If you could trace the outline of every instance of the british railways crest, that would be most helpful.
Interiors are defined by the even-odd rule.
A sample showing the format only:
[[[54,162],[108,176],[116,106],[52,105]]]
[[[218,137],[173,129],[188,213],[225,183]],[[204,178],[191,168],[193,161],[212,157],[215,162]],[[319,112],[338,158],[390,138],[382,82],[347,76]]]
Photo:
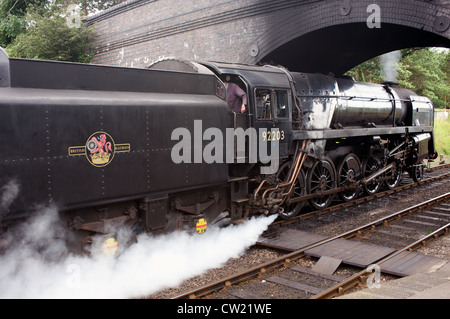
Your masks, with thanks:
[[[114,140],[109,134],[105,132],[100,131],[91,135],[84,146],[79,146],[69,147],[68,152],[70,156],[76,156],[85,155],[87,159],[93,166],[98,167],[103,167],[109,164],[113,159],[116,153],[130,152],[130,144],[115,144]]]

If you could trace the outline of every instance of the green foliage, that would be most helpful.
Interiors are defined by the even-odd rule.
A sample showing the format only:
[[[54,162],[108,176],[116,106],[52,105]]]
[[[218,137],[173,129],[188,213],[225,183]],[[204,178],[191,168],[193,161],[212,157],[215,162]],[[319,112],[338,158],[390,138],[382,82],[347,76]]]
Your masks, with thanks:
[[[57,4],[61,4],[65,6],[67,6],[70,4],[75,4],[79,5],[80,8],[83,15],[87,16],[88,14],[103,10],[120,3],[125,1],[127,0],[94,0],[96,1],[88,0],[56,0],[55,3]]]
[[[91,62],[93,55],[90,39],[92,28],[85,26],[82,22],[80,27],[74,27],[73,19],[73,12],[67,12],[68,5],[73,4],[78,5],[80,17],[108,8],[126,0],[0,0],[0,46],[5,48],[9,55],[13,57],[81,62]]]
[[[48,2],[45,0],[4,0],[0,2],[0,46],[5,47],[12,42],[13,39],[21,33],[23,33],[26,29],[26,21],[24,17],[26,10],[29,5],[34,5],[43,6]]]
[[[448,63],[448,52],[439,52],[428,49],[421,49],[423,50],[418,50],[406,57],[402,62],[412,74],[408,77],[403,79],[400,83],[405,85],[408,84],[416,93],[429,97],[436,108],[443,108],[447,107],[447,103],[450,92],[450,74],[443,71],[445,68],[445,64]]]
[[[450,90],[450,53],[447,51],[438,51],[434,49],[426,48],[413,48],[409,49],[401,50],[403,58],[399,61],[397,69],[398,74],[397,81],[401,87],[407,88],[412,90],[418,94],[429,97],[436,108],[449,108]],[[378,83],[383,82],[381,71],[380,58],[378,57],[365,62],[346,73],[352,76],[358,81]]]
[[[42,7],[48,4],[48,0],[4,0],[0,2],[0,17],[3,18],[7,16],[9,14],[19,16],[23,16],[29,6],[40,6]]]
[[[26,21],[24,17],[8,14],[5,18],[1,18],[0,25],[0,46],[5,47],[12,42],[12,40],[22,33],[26,30]]]
[[[358,81],[376,83],[382,83],[381,69],[379,60],[379,56],[375,58],[367,61],[357,66],[346,73],[346,74],[354,77]]]
[[[9,55],[14,57],[51,60],[68,61],[88,63],[92,58],[91,48],[89,44],[90,40],[91,28],[81,24],[80,28],[70,27],[67,19],[67,15],[61,8],[54,7],[50,10],[41,10],[37,7],[29,9],[25,17],[28,25],[26,32],[20,34],[15,39],[6,49]]]
[[[439,154],[444,154],[448,156],[450,156],[450,139],[448,138],[450,135],[450,119],[446,119],[444,120],[439,120],[435,121],[434,126],[434,137],[435,145],[436,149]]]

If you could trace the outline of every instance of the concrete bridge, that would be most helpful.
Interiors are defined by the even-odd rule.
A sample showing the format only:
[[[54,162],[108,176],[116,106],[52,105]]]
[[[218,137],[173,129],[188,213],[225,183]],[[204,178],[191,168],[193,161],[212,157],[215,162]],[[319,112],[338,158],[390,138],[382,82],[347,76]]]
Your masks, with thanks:
[[[446,0],[240,0],[130,0],[89,18],[89,23],[96,23],[96,54],[92,63],[134,67],[145,67],[161,58],[174,57],[190,60],[205,60],[251,64],[264,63],[280,64],[294,71],[331,73],[338,75],[371,58],[394,50],[411,47],[435,46],[450,47],[450,1]]]

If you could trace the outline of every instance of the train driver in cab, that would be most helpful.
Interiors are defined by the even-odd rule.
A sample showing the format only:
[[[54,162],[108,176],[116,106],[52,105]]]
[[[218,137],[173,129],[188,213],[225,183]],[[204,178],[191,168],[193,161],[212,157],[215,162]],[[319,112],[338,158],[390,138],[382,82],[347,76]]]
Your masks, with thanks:
[[[240,88],[236,83],[230,82],[231,78],[228,74],[224,81],[225,85],[227,89],[226,99],[227,98],[228,109],[230,112],[241,113],[245,113],[248,99],[247,100],[247,95],[245,91]]]

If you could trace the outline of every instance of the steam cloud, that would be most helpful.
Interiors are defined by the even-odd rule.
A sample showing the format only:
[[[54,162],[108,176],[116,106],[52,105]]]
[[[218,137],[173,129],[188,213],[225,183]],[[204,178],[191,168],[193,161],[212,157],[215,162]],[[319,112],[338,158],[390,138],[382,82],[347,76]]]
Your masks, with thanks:
[[[141,297],[169,287],[174,287],[190,277],[199,275],[210,269],[221,266],[230,258],[239,257],[247,248],[255,243],[261,234],[277,216],[254,218],[243,224],[224,228],[211,228],[205,233],[201,235],[179,232],[155,237],[144,234],[139,235],[136,243],[125,249],[121,255],[115,258],[93,253],[92,257],[69,255],[57,261],[50,261],[42,256],[50,256],[61,248],[55,238],[63,229],[58,218],[58,211],[54,208],[46,208],[35,218],[21,226],[9,241],[15,243],[13,247],[0,256],[0,298],[126,298]]]
[[[0,217],[4,215],[8,210],[13,201],[15,200],[19,193],[20,189],[20,187],[18,183],[15,179],[12,179],[1,188],[0,205]]]
[[[385,81],[397,82],[398,73],[397,70],[398,64],[402,56],[401,51],[394,51],[390,52],[380,56],[380,62],[382,69],[382,76],[384,80]]]

